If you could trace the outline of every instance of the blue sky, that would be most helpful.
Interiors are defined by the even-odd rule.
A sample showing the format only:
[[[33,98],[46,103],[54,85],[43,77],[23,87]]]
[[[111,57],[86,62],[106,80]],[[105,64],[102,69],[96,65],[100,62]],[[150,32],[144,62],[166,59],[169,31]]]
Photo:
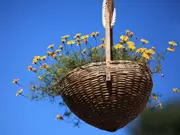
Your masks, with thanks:
[[[62,111],[57,104],[53,104],[46,102],[31,102],[21,97],[16,97],[15,94],[19,88],[11,84],[13,77],[19,77],[24,84],[28,84],[31,80],[35,80],[35,76],[27,71],[27,67],[31,62],[34,55],[43,55],[46,51],[47,46],[53,43],[58,46],[60,45],[60,37],[67,34],[73,35],[79,32],[83,34],[88,34],[94,31],[99,31],[102,36],[104,35],[104,28],[102,27],[101,16],[101,12],[102,0],[36,0],[0,0],[0,53],[1,61],[0,72],[1,76],[0,81],[1,86],[0,103],[0,134],[5,135],[56,135],[63,134],[96,135],[108,135],[112,134],[116,135],[127,134],[126,127],[114,133],[110,133],[96,129],[86,124],[82,124],[80,129],[76,128],[69,124],[55,120],[55,115]],[[115,0],[115,5],[117,9],[117,21],[114,30],[114,37],[115,41],[118,41],[120,35],[124,30],[129,29],[142,38],[148,39],[152,45],[156,46],[159,51],[166,49],[168,46],[167,42],[173,40],[180,44],[180,1],[176,0]],[[173,95],[171,90],[174,86],[180,88],[179,78],[180,74],[180,49],[178,46],[175,53],[167,55],[164,63],[163,64],[165,78],[157,77],[153,78],[156,83],[155,89],[153,90],[164,94],[162,99],[164,102],[168,99],[171,101],[180,95]]]

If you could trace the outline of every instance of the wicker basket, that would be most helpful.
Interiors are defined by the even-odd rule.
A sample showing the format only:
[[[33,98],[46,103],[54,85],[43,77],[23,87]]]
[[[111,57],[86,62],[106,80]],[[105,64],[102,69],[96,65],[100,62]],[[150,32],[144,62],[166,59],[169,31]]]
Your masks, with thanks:
[[[149,97],[152,90],[153,83],[152,82],[152,76],[151,72],[146,64],[137,62],[129,61],[112,61],[110,64],[111,81],[107,83],[106,79],[105,62],[92,63],[75,69],[69,73],[66,77],[62,79],[59,85],[60,89],[59,94],[60,94],[71,111],[81,119],[87,123],[100,129],[108,131],[113,132],[123,127],[136,118],[143,110],[146,106]]]

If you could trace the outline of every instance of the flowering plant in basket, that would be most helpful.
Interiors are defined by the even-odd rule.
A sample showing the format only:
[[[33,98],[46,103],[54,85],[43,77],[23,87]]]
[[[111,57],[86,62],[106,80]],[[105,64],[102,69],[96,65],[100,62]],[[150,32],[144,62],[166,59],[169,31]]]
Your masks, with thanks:
[[[72,38],[68,35],[61,37],[61,41],[62,45],[55,47],[54,43],[47,47],[48,50],[44,56],[34,56],[33,61],[32,59],[32,64],[28,66],[28,70],[33,73],[37,76],[37,83],[30,83],[30,88],[25,88],[17,78],[14,79],[12,83],[17,84],[20,88],[16,94],[16,96],[22,96],[31,100],[35,100],[40,101],[38,100],[48,99],[53,102],[58,100],[60,107],[67,107],[63,101],[63,100],[59,94],[59,86],[57,85],[69,72],[78,67],[94,62],[105,62],[105,39],[100,37],[99,32],[93,32],[88,35],[82,35],[78,33]],[[126,30],[124,34],[120,36],[119,42],[112,47],[112,60],[125,60],[136,61],[146,63],[153,74],[161,74],[162,77],[164,77],[162,70],[162,63],[165,54],[170,52],[174,52],[177,45],[175,41],[170,41],[166,44],[170,44],[165,51],[161,53],[157,53],[155,47],[150,45],[149,41],[144,39],[138,39],[131,30]],[[55,117],[59,120],[63,120],[67,122],[72,122],[76,126],[78,126],[80,121],[79,119],[75,117],[71,111],[67,109],[62,115],[58,115]],[[157,104],[151,108],[159,107],[162,108],[162,103],[158,99],[158,94],[152,93],[150,99],[157,101]],[[175,93],[179,92],[177,87],[172,89]],[[30,89],[30,94],[26,95],[28,93],[25,89]]]

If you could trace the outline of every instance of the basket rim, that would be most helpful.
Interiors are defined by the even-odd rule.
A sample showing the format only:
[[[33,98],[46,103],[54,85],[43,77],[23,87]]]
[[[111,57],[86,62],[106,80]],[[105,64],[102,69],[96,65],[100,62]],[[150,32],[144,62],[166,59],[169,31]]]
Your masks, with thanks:
[[[84,71],[85,68],[95,66],[106,65],[106,61],[102,61],[104,62],[94,62],[88,63],[84,65],[77,67],[74,69],[70,71],[63,77],[58,81],[61,82],[69,75],[81,69],[83,69]],[[149,68],[147,63],[138,61],[126,60],[114,60],[110,61],[110,64],[118,64],[120,63],[124,64],[128,63],[137,64],[137,63],[146,67],[147,67],[147,69],[151,72],[149,73],[153,74],[151,70]]]

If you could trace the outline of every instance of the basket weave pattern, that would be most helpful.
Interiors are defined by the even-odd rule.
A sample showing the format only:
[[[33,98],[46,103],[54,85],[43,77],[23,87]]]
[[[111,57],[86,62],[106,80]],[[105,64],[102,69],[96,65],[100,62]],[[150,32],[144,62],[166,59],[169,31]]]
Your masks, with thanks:
[[[138,62],[126,61],[112,61],[110,69],[111,73],[112,80],[109,84],[106,81],[105,63],[100,62],[96,63],[92,63],[75,69],[68,74],[59,84],[60,88],[59,93],[62,97],[64,101],[71,111],[81,119],[87,123],[101,129],[113,132],[123,127],[133,120],[142,112],[146,105],[149,97],[152,90],[153,83],[152,82],[152,75],[147,65]]]

